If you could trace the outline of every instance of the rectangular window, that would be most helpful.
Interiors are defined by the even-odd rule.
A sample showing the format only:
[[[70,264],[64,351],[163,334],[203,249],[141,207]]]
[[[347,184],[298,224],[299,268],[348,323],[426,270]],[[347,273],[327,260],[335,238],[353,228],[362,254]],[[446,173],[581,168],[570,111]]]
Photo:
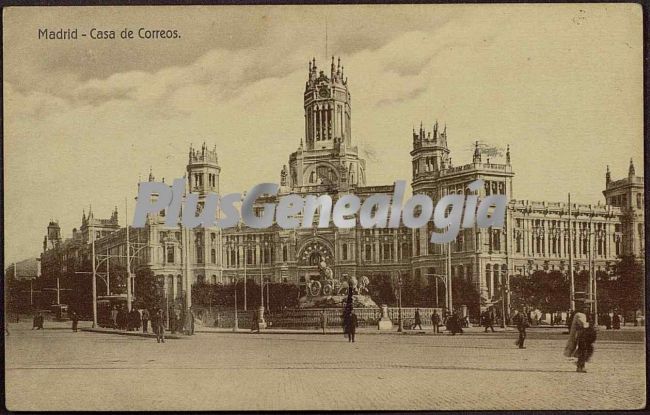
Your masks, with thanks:
[[[365,248],[365,257],[366,261],[370,261],[372,258],[372,249],[371,245],[366,245]]]
[[[216,251],[217,250],[213,249],[211,251],[211,262],[212,264],[216,264]]]
[[[166,246],[167,254],[166,262],[171,264],[174,263],[174,246]]]

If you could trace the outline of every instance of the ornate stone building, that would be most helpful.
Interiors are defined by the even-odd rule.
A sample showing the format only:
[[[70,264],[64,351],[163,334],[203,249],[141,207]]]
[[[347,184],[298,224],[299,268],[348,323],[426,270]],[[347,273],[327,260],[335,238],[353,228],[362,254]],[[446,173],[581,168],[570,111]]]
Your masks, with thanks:
[[[477,144],[471,163],[453,167],[447,143],[447,129],[436,122],[429,132],[422,126],[412,133],[412,188],[414,193],[427,193],[434,201],[448,194],[468,194],[468,184],[478,179],[485,183],[478,195],[503,194],[509,199],[504,228],[495,229],[461,229],[455,241],[446,245],[430,244],[429,239],[434,225],[414,230],[403,227],[395,229],[339,229],[335,227],[285,230],[277,226],[266,229],[253,229],[242,225],[222,230],[217,228],[171,229],[163,227],[164,213],[149,216],[145,228],[131,229],[130,238],[136,265],[149,267],[163,282],[168,298],[190,303],[189,284],[200,280],[212,283],[231,283],[237,278],[290,282],[304,287],[309,281],[321,279],[318,262],[324,260],[338,279],[345,275],[367,277],[409,275],[425,284],[432,284],[434,276],[446,274],[449,264],[452,277],[470,280],[480,290],[482,306],[499,300],[503,276],[529,273],[537,269],[568,271],[571,251],[575,271],[590,269],[588,261],[593,261],[593,270],[608,271],[620,255],[633,254],[643,261],[644,245],[643,177],[636,177],[632,163],[627,178],[611,182],[609,168],[606,175],[605,204],[589,205],[564,202],[515,200],[513,184],[514,172],[509,148],[502,162],[484,159]],[[280,196],[292,193],[303,196],[329,194],[335,203],[343,194],[353,193],[364,199],[374,193],[393,194],[393,185],[366,186],[366,165],[354,143],[351,125],[351,96],[342,66],[332,59],[329,75],[318,69],[315,60],[309,63],[304,95],[304,117],[305,137],[280,173]],[[186,189],[199,194],[199,206],[208,192],[219,192],[219,166],[216,149],[208,149],[204,143],[200,150],[191,147],[187,163]],[[110,220],[97,222],[91,214],[83,218],[80,236],[76,232],[71,240],[83,242],[77,247],[88,255],[89,231],[96,236],[96,252],[107,252],[119,258],[125,258],[125,228],[118,229],[116,211]],[[43,259],[49,256],[59,247],[44,245]],[[277,198],[262,198],[260,204]],[[57,233],[48,229],[48,238]]]

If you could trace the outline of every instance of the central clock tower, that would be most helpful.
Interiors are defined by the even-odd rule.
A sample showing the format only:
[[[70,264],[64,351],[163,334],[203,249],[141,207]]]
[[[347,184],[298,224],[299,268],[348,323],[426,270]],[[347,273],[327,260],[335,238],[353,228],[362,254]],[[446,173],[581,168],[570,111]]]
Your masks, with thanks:
[[[339,58],[336,66],[332,56],[329,78],[323,70],[318,70],[315,59],[309,62],[309,73],[304,95],[305,129],[306,150],[320,149],[333,149],[336,142],[341,142],[348,146],[351,146],[351,114],[350,95]]]
[[[365,186],[365,161],[359,157],[358,148],[352,145],[351,132],[351,99],[348,87],[348,82],[339,58],[336,64],[333,56],[329,76],[317,68],[315,59],[309,62],[309,69],[304,94],[305,133],[304,146],[302,139],[298,150],[290,155],[289,164],[289,177],[287,177],[287,170],[283,168],[283,191],[306,192],[347,192],[358,186]]]

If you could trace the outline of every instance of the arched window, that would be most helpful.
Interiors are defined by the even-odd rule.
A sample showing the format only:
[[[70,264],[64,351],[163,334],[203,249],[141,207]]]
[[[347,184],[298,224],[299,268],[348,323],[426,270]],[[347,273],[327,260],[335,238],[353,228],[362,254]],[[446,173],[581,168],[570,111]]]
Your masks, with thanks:
[[[343,244],[342,245],[342,260],[347,260],[348,258],[348,247],[346,243],[345,243]]]
[[[365,244],[365,257],[366,261],[370,261],[372,258],[372,249],[371,245],[367,244],[366,246]]]
[[[288,260],[288,247],[285,245],[283,245],[282,252],[283,258],[283,262],[287,262]]]

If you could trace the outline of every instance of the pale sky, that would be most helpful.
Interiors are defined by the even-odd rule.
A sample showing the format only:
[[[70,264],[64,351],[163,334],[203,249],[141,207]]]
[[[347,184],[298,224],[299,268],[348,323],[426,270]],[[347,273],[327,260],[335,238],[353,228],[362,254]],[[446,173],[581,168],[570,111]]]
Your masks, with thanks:
[[[454,166],[471,161],[471,144],[477,139],[498,147],[511,146],[515,199],[564,201],[569,191],[577,203],[601,203],[607,163],[615,180],[626,176],[630,157],[634,157],[637,175],[643,175],[642,7],[634,4],[512,5],[488,5],[123,7],[12,8],[4,10],[4,141],[5,263],[40,254],[48,220],[58,218],[65,238],[80,224],[83,209],[91,205],[97,217],[108,217],[117,204],[123,226],[125,198],[129,200],[129,223],[132,219],[138,178],[146,179],[151,165],[156,178],[164,177],[168,183],[184,174],[189,144],[217,146],[221,167],[221,193],[243,191],[260,182],[279,182],[279,171],[304,134],[302,99],[309,60],[315,56],[319,67],[328,73],[330,58],[326,57],[325,25],[328,31],[327,54],[341,56],[352,97],[352,140],[366,155],[368,184],[389,184],[398,179],[411,180],[410,150],[412,126],[423,122],[430,127],[436,119],[448,126],[448,141]],[[117,31],[118,40],[38,40],[38,28],[69,28],[87,32],[93,27]],[[178,29],[180,40],[120,40],[119,33],[123,28]]]

